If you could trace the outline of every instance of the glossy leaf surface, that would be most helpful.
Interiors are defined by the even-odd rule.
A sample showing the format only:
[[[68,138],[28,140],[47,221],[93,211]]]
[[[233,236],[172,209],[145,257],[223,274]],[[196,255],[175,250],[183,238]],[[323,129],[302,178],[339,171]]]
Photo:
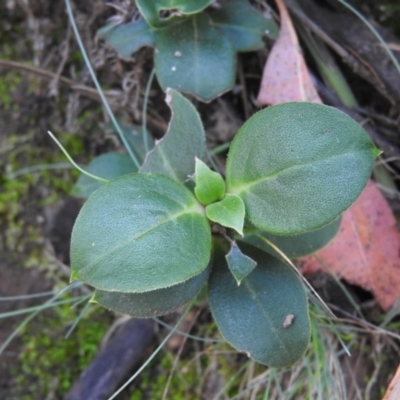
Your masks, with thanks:
[[[243,246],[242,251],[257,262],[257,266],[242,282],[239,287],[230,272],[223,257],[216,258],[210,277],[208,286],[210,307],[216,323],[221,333],[230,344],[238,350],[244,352],[254,360],[272,367],[284,367],[292,364],[301,358],[307,348],[310,337],[310,327],[306,294],[302,284],[295,272],[287,265],[261,251],[248,246]]]
[[[131,55],[142,47],[147,46],[154,46],[155,41],[155,37],[153,29],[144,19],[140,19],[139,21],[115,26],[113,25],[107,25],[98,31],[98,35],[104,39],[124,58],[129,58]]]
[[[242,252],[235,242],[233,242],[230,249],[229,253],[225,257],[229,268],[236,280],[238,285],[240,285],[241,281],[253,271],[257,264],[254,260],[242,253]]]
[[[106,179],[111,180],[123,175],[138,171],[128,154],[111,153],[107,153],[96,157],[91,161],[85,169],[88,172],[96,176]],[[82,174],[78,179],[72,191],[73,194],[78,197],[87,198],[96,190],[104,184],[99,181]]]
[[[301,234],[290,236],[282,236],[270,234],[259,230],[248,230],[243,239],[239,238],[239,240],[246,242],[273,255],[278,258],[282,258],[263,238],[267,239],[280,249],[288,258],[293,259],[306,256],[319,250],[328,244],[334,237],[337,233],[339,229],[341,218],[338,219],[319,229]]]
[[[73,230],[71,244],[71,256],[72,280],[79,279],[98,289],[121,292],[144,292],[168,287],[184,282],[202,272],[209,262],[211,247],[211,236],[209,224],[204,214],[204,210],[191,192],[182,185],[164,175],[150,174],[130,174],[117,179],[103,186],[90,197],[83,207],[77,219]]]
[[[262,38],[265,32],[271,39],[276,39],[278,32],[278,28],[273,19],[267,19],[263,17],[261,13],[257,11],[249,4],[247,0],[230,0],[223,5],[220,9],[210,14],[210,15],[215,26],[222,30],[225,34],[229,36],[235,45],[237,51],[248,51],[257,50],[265,46]]]
[[[245,209],[244,204],[242,200],[239,196],[230,194],[226,194],[223,200],[209,205],[206,208],[206,214],[208,218],[212,221],[221,225],[225,227],[231,228],[235,230],[241,235],[243,234],[243,229],[245,214]]]
[[[171,109],[172,115],[167,132],[163,138],[157,142],[153,150],[149,152],[139,172],[151,172],[166,175],[178,181],[183,182],[195,173],[195,157],[202,158],[205,153],[205,133],[199,115],[193,105],[182,95],[176,91],[168,89],[166,100]]]
[[[227,192],[238,194],[244,201],[246,208],[246,216],[253,225],[263,230],[276,234],[286,235],[303,233],[321,227],[335,219],[355,201],[368,181],[374,159],[379,153],[362,127],[345,114],[331,107],[309,103],[287,103],[263,109],[254,115],[244,124],[235,137],[230,148],[227,165]]]
[[[114,311],[129,315],[136,318],[149,318],[167,314],[174,311],[196,296],[205,282],[209,274],[209,267],[198,275],[182,283],[166,288],[143,293],[131,293],[109,292],[96,290],[93,301],[97,302],[104,307]]]
[[[156,41],[155,60],[155,65],[158,81],[163,88],[171,87],[184,92],[192,94],[201,100],[207,102],[227,91],[233,87],[236,73],[236,50],[230,39],[212,26],[210,19],[207,15],[199,14],[191,17],[183,18],[181,23],[159,30]]]
[[[135,0],[140,12],[149,23],[155,27],[162,27],[170,22],[168,18],[161,18],[160,13],[164,11],[169,11],[176,15],[187,14],[194,14],[200,12],[216,0],[142,0]]]
[[[195,177],[196,185],[194,190],[197,198],[203,205],[207,205],[219,200],[223,198],[225,194],[225,183],[221,175],[217,172],[213,171],[203,162],[196,157],[195,173]]]

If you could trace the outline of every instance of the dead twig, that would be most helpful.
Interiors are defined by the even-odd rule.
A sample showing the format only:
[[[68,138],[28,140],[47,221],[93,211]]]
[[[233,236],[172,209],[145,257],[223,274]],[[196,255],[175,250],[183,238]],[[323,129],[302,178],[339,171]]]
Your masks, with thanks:
[[[40,68],[13,61],[5,60],[0,58],[0,67],[12,69],[16,69],[31,73],[49,80],[51,81],[58,80],[58,82],[75,90],[84,95],[97,101],[100,101],[100,97],[98,94],[96,89],[83,85],[76,81]],[[119,96],[119,93],[111,91],[105,91],[104,93],[106,97],[111,98],[115,98]]]

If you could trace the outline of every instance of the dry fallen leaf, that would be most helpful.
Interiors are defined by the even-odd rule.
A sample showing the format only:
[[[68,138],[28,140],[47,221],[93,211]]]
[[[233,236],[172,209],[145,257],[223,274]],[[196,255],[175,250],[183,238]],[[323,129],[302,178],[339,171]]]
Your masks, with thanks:
[[[264,69],[261,85],[257,100],[260,105],[269,105],[292,101],[307,101],[311,102],[322,103],[313,84],[302,54],[300,48],[297,36],[287,9],[283,0],[275,0],[280,13],[281,23],[279,36],[270,53]]]
[[[314,255],[304,258],[300,260],[300,269],[304,274],[313,273],[319,270],[333,273],[349,282],[372,292],[379,305],[385,310],[389,309],[400,295],[400,234],[397,229],[396,221],[388,204],[383,196],[371,180],[360,197],[352,207],[343,214],[341,226],[338,234],[329,245]]]
[[[400,398],[400,364],[395,375],[391,381],[384,396],[382,400],[399,400]]]

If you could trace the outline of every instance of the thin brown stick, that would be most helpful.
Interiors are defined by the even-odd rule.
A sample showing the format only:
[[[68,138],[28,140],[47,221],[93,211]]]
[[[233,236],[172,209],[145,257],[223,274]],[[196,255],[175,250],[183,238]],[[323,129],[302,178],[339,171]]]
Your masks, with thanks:
[[[55,80],[62,84],[71,88],[95,100],[100,101],[100,98],[98,94],[96,89],[83,85],[76,81],[46,70],[36,67],[18,62],[0,59],[0,67],[12,69],[16,69],[31,73],[49,80]],[[119,96],[117,93],[107,91],[103,93],[110,98]]]

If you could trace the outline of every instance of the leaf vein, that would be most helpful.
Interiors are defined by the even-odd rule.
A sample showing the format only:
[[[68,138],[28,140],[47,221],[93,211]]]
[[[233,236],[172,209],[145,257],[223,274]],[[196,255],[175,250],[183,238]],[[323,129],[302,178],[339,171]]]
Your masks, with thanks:
[[[337,154],[318,160],[314,160],[310,162],[299,164],[292,165],[292,166],[280,169],[270,174],[254,180],[248,183],[241,185],[232,188],[232,186],[228,189],[229,193],[238,194],[249,191],[251,187],[259,185],[259,184],[277,177],[279,175],[285,173],[289,171],[298,169],[309,166],[316,166],[325,162],[328,161],[350,155],[354,155],[354,151],[350,152]]]
[[[185,209],[169,216],[163,220],[158,222],[158,223],[151,226],[147,229],[141,232],[137,233],[133,236],[129,237],[128,239],[114,247],[102,254],[95,260],[81,269],[80,268],[80,273],[86,270],[91,268],[95,265],[102,261],[101,260],[126,246],[130,243],[143,237],[156,229],[185,215],[186,214],[190,214],[195,212],[195,206],[188,209]]]

